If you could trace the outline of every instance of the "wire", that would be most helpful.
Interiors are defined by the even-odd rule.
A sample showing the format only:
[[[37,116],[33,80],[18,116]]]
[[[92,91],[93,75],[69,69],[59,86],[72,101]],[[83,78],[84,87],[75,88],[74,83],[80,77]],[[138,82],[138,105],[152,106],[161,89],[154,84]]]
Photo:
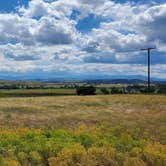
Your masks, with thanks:
[[[150,48],[138,49],[130,50],[126,50],[122,51],[124,50],[120,51],[115,51],[118,53],[123,53],[134,52],[147,51],[149,49],[149,50],[158,49],[155,47],[150,47]]]

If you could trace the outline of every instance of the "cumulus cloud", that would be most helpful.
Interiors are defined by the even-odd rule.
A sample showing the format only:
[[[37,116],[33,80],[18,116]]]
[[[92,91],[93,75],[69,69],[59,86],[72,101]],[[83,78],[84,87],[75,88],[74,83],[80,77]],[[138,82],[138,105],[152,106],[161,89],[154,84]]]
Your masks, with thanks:
[[[136,23],[138,27],[137,26],[138,31],[146,36],[149,41],[158,41],[162,43],[166,43],[166,34],[164,32],[166,28],[166,4],[161,4],[163,5],[159,5],[148,8],[145,12],[137,16]]]
[[[51,7],[49,3],[45,2],[42,0],[33,0],[29,2],[28,9],[27,9],[24,7],[19,8],[19,11],[22,15],[32,17],[41,17],[47,15],[51,12]]]
[[[45,44],[71,44],[73,41],[75,36],[74,35],[74,28],[72,24],[72,21],[66,20],[67,21],[62,20],[64,21],[53,19],[55,18],[44,17],[38,22],[38,26],[36,31],[34,35],[35,36],[37,41],[42,43]]]
[[[18,14],[0,14],[0,36],[1,34],[0,42],[1,44],[8,43],[20,43],[29,44],[33,44],[33,36],[32,32],[33,28],[36,24],[36,20],[33,20],[22,17],[19,17]]]
[[[3,57],[10,59],[8,60],[23,61],[32,61],[41,59],[42,53],[42,51],[40,51],[36,49],[35,50],[32,46],[28,46],[26,47],[20,44],[14,44],[16,45],[8,44],[6,45],[1,45],[0,50],[1,48],[2,54],[5,56]],[[32,51],[29,51],[30,50]]]

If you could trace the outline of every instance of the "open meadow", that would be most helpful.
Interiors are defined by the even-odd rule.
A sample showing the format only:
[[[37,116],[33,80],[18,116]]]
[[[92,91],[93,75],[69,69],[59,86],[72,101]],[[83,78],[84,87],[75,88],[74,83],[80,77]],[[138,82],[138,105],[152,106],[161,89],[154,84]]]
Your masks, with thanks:
[[[0,165],[9,166],[34,166],[38,165],[45,166],[122,166],[166,166],[166,95],[107,95],[85,96],[76,96],[54,96],[32,97],[0,97]]]

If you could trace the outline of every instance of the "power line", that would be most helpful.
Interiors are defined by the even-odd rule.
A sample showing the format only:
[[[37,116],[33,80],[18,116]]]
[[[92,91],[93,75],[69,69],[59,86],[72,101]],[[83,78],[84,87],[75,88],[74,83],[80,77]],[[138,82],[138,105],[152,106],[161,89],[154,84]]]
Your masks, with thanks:
[[[125,50],[115,51],[118,53],[123,53],[136,52],[140,52],[140,50],[138,49],[134,49],[136,50]]]

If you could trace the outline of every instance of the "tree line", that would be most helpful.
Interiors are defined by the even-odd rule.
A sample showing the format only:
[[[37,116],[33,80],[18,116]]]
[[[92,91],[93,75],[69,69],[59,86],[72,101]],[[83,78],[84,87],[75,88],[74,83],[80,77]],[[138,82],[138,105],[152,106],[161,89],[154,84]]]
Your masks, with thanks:
[[[103,94],[107,94],[105,95],[110,94],[139,94],[143,93],[144,94],[148,93],[155,94],[166,94],[166,85],[160,85],[152,86],[149,90],[147,87],[143,86],[133,85],[134,86],[120,87],[115,87],[109,88],[101,87],[103,88],[98,88],[100,92],[98,93]],[[77,95],[95,95],[97,92],[97,88],[93,86],[81,86],[76,88]]]

